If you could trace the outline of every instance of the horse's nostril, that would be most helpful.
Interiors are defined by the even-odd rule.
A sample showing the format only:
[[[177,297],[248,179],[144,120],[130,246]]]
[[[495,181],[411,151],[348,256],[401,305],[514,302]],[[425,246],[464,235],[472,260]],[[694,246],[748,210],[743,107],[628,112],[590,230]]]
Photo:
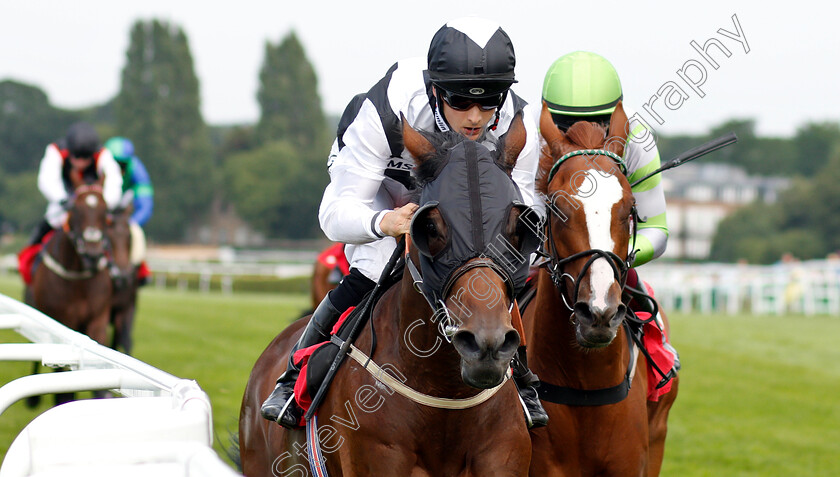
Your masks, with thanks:
[[[504,334],[504,340],[499,348],[496,353],[497,357],[507,357],[508,354],[512,357],[513,353],[515,353],[519,346],[521,340],[519,333],[515,330],[511,330]]]
[[[590,323],[593,319],[592,310],[588,303],[584,302],[577,302],[574,306],[574,316],[579,320],[585,320]]]
[[[481,351],[474,334],[468,331],[459,331],[453,336],[452,343],[462,356],[477,356],[481,354]]]

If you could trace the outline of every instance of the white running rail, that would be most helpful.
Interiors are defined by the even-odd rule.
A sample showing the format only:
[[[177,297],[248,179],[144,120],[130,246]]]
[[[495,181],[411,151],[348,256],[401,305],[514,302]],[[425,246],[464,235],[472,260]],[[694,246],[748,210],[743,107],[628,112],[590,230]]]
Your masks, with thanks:
[[[20,399],[34,395],[64,392],[110,390],[128,398],[80,400],[52,408],[36,418],[19,434],[10,447],[0,468],[0,477],[102,475],[173,477],[225,477],[238,475],[213,452],[212,414],[209,398],[195,381],[178,378],[139,360],[98,344],[87,336],[74,332],[38,311],[0,293],[0,329],[14,330],[32,343],[0,343],[0,361],[37,361],[46,366],[71,368],[70,372],[46,373],[18,378],[0,387],[0,415]]]

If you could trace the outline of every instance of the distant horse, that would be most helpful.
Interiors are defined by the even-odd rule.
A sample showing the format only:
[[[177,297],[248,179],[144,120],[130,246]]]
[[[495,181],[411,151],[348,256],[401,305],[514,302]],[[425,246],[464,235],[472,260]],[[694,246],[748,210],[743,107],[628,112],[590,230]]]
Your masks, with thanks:
[[[375,327],[375,352],[367,367],[349,358],[340,366],[316,417],[323,424],[318,435],[326,455],[325,464],[330,476],[527,476],[531,444],[515,385],[507,380],[510,361],[521,341],[511,318],[512,286],[501,265],[487,257],[473,256],[454,262],[438,304],[419,293],[409,265],[419,263],[424,282],[434,274],[422,265],[419,248],[425,257],[440,257],[459,243],[455,233],[481,234],[482,224],[460,227],[445,220],[459,217],[462,210],[452,210],[441,197],[439,205],[432,204],[417,212],[412,227],[412,243],[401,281],[384,293],[355,344],[358,350],[369,350],[374,342],[371,331]],[[244,473],[250,477],[278,475],[308,475],[304,430],[289,431],[260,417],[260,405],[273,389],[276,377],[285,369],[289,351],[306,323],[305,317],[291,325],[274,339],[255,364],[244,394],[240,417],[240,450]],[[468,147],[489,151],[485,147],[454,134],[446,136],[457,143],[450,149],[448,144],[438,146],[403,122],[404,145],[417,160],[418,170],[463,160]],[[523,210],[517,207],[493,208],[483,202],[493,200],[483,193],[476,195],[492,218],[483,226],[490,230],[499,229],[510,244],[519,244],[527,230],[517,221]],[[502,167],[509,174],[525,141],[524,126],[519,118],[508,134],[504,153],[491,167]],[[396,385],[379,382],[371,373],[375,362],[389,375],[432,403],[422,404],[405,396]],[[510,188],[496,188],[499,197],[514,193],[512,180],[500,171]],[[439,180],[446,176],[448,168],[441,166]],[[445,336],[438,330],[448,323]],[[429,300],[439,309],[434,314]],[[466,181],[457,184],[466,191]]]
[[[550,420],[548,427],[531,430],[533,449],[530,476],[657,476],[662,462],[668,412],[677,395],[677,377],[673,381],[671,390],[657,401],[648,401],[646,359],[640,354],[631,352],[629,332],[621,331],[627,316],[626,306],[622,301],[622,292],[629,266],[628,250],[635,217],[635,202],[627,179],[620,168],[627,132],[627,117],[620,102],[611,118],[609,130],[597,124],[584,121],[577,122],[564,134],[554,124],[547,109],[543,109],[539,128],[548,145],[541,158],[538,188],[548,199],[547,246],[550,262],[537,274],[536,295],[524,314],[530,367],[542,381],[539,391]],[[567,404],[560,404],[546,400],[553,390]]]
[[[130,224],[130,220],[133,210],[131,199],[133,195],[127,194],[117,208],[111,211],[107,230],[110,246],[111,274],[113,281],[113,295],[111,303],[110,321],[113,326],[113,333],[111,343],[111,347],[116,350],[120,349],[127,354],[131,354],[133,347],[132,333],[138,290],[137,271],[131,260],[132,237]]]
[[[86,334],[101,344],[106,344],[112,294],[112,284],[107,265],[106,251],[107,245],[106,232],[108,211],[102,192],[102,180],[92,184],[83,184],[81,177],[73,177],[74,193],[68,201],[68,217],[65,227],[56,230],[41,251],[42,259],[34,272],[26,303],[75,331]],[[72,395],[56,397],[59,401],[72,400]]]
[[[328,292],[335,288],[338,284],[343,276],[349,273],[349,266],[346,258],[344,254],[344,244],[338,243],[334,243],[324,250],[319,254],[314,265],[311,283],[311,290],[312,310],[314,310],[321,302]]]

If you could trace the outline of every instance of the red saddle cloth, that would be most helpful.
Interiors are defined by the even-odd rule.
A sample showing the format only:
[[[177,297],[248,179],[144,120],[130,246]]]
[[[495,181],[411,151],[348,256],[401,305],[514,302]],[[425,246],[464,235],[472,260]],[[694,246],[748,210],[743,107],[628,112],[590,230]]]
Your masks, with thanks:
[[[659,321],[659,316],[644,325],[644,344],[654,363],[648,361],[647,370],[648,382],[647,397],[649,401],[658,401],[661,396],[669,392],[673,383],[669,379],[666,384],[660,388],[655,388],[664,377],[654,368],[653,363],[663,372],[668,373],[675,365],[677,361],[677,352],[671,345],[664,329],[664,324]],[[637,317],[642,320],[647,320],[651,317],[650,313],[644,312],[636,312]],[[650,296],[654,297],[653,289],[647,282],[643,282]]]
[[[336,243],[323,251],[317,256],[317,261],[330,268],[339,268],[343,276],[349,274],[349,263],[344,252],[344,243]]]
[[[18,270],[25,284],[30,286],[32,279],[33,264],[36,258],[42,249],[44,244],[49,240],[54,233],[54,231],[49,231],[39,243],[33,244],[28,246],[19,252],[18,257]]]
[[[310,359],[315,351],[328,344],[330,342],[323,342],[312,346],[305,348],[296,351],[293,357],[293,362],[297,365],[300,370],[299,376],[295,384],[295,399],[298,405],[306,412],[311,406],[313,397],[321,383],[317,383],[313,390],[309,385],[308,375]],[[351,307],[342,314],[337,322],[332,329],[331,334],[337,333],[340,328],[355,307]],[[302,416],[299,425],[305,427],[305,421]]]

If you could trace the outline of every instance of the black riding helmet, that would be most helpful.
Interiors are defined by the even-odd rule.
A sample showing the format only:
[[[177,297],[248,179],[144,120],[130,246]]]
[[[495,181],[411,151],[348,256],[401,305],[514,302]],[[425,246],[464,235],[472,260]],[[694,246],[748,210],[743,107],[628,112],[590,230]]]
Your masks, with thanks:
[[[475,17],[466,17],[451,21],[440,28],[432,38],[427,57],[429,82],[438,90],[436,99],[430,92],[430,103],[434,111],[442,98],[442,94],[453,94],[467,98],[477,99],[499,97],[499,106],[503,103],[509,89],[515,81],[514,70],[516,61],[513,46],[509,37],[499,25],[491,21]]]
[[[75,157],[92,158],[96,152],[100,149],[99,137],[93,126],[85,122],[77,122],[70,126],[67,132],[65,139],[67,148],[70,154]]]

